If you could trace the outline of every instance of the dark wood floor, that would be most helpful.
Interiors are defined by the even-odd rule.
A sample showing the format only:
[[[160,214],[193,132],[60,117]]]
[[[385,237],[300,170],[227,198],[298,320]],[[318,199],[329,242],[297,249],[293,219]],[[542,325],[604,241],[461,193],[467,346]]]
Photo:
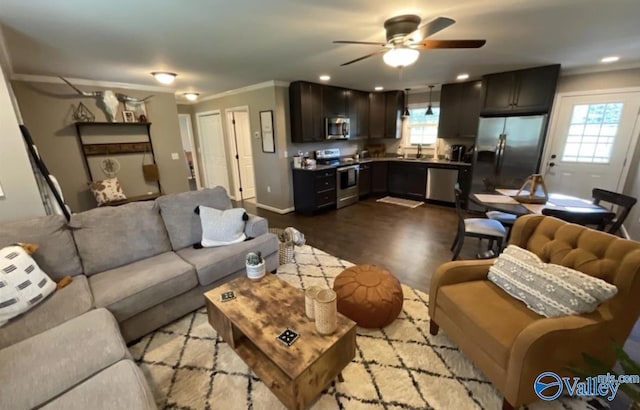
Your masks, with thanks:
[[[401,282],[423,291],[428,292],[432,272],[441,264],[451,259],[452,254],[449,249],[455,235],[457,220],[455,209],[444,206],[426,204],[413,209],[391,204],[378,203],[375,198],[370,198],[339,210],[333,210],[310,216],[293,213],[282,215],[260,209],[245,201],[242,205],[248,212],[257,214],[268,219],[270,227],[284,228],[290,226],[294,227],[304,233],[308,244],[341,258],[358,264],[369,263],[385,267],[395,274]],[[478,239],[467,238],[459,259],[473,259],[479,250]],[[486,241],[481,245],[486,248]]]

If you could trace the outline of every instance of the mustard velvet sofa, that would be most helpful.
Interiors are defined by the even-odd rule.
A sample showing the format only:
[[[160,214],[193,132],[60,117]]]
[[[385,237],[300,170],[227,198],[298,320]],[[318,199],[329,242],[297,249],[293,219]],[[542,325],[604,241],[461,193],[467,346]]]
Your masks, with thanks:
[[[589,353],[612,365],[616,362],[611,345],[612,339],[624,344],[640,313],[640,242],[626,240],[609,234],[541,215],[527,215],[518,218],[512,229],[510,243],[532,251],[546,262],[562,265],[605,280],[619,288],[616,296],[600,305],[596,311],[588,314],[546,318],[528,309],[524,303],[512,297],[487,279],[488,270],[495,260],[472,260],[448,262],[439,267],[432,278],[429,303],[430,333],[436,335],[440,327],[477,366],[504,396],[503,408],[510,409],[539,400],[533,389],[534,381],[539,374],[550,370],[561,376],[576,376],[568,370],[568,366],[583,366],[582,353]]]

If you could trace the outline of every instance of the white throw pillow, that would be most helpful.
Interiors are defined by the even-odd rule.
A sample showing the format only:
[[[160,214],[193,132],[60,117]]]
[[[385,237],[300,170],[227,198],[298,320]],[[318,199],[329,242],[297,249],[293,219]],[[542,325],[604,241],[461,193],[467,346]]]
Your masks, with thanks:
[[[548,317],[588,313],[595,311],[599,304],[613,297],[617,292],[617,287],[603,280],[560,265],[544,263],[536,254],[514,245],[509,245],[502,254],[498,257],[489,271],[488,279],[515,298],[524,302],[528,308],[541,315]]]
[[[40,268],[27,252],[19,245],[0,248],[0,326],[4,325],[7,321],[27,311],[42,301],[56,289],[56,285]]]
[[[202,230],[202,238],[201,245],[204,247],[213,247],[227,245],[244,241],[247,238],[244,232],[246,221],[246,211],[242,208],[234,208],[226,210],[220,210],[213,208],[203,206],[199,206],[199,211]]]

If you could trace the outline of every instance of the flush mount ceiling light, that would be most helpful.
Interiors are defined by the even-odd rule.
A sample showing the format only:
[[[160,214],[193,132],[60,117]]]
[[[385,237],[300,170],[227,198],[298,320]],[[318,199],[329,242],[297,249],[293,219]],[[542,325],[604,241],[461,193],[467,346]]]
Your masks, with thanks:
[[[432,108],[432,91],[434,87],[433,85],[429,85],[429,102],[427,110],[426,109],[425,115],[427,115],[429,116],[434,114]]]
[[[322,81],[328,81],[332,78],[328,75],[320,75],[319,78]]]
[[[153,72],[151,73],[158,82],[168,85],[173,83],[177,75],[176,73],[168,72]]]
[[[392,67],[397,68],[401,68],[406,67],[416,62],[419,56],[419,51],[415,49],[404,47],[396,47],[388,51],[383,55],[383,59],[386,64]]]
[[[611,63],[619,61],[620,58],[617,56],[608,56],[601,59],[602,64],[603,63]]]
[[[459,80],[465,80],[469,78],[469,74],[465,73],[461,73],[463,74],[460,74],[456,77],[458,81]]]
[[[380,91],[384,90],[384,87],[380,86],[375,86],[374,89],[376,91]]]
[[[194,101],[198,99],[199,93],[193,92],[188,92],[183,94],[186,99],[190,101]]]

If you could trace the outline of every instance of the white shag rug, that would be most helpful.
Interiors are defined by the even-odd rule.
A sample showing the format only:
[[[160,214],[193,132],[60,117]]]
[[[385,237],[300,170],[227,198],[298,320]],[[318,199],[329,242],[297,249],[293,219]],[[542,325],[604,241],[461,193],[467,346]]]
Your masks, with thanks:
[[[355,359],[343,371],[344,383],[334,381],[310,408],[315,410],[362,409],[416,409],[501,409],[502,397],[475,367],[441,331],[436,337],[429,334],[428,295],[402,284],[404,295],[403,309],[398,319],[384,329],[357,329],[357,346]],[[146,336],[129,349],[147,378],[160,409],[244,409],[267,410],[285,409],[282,404],[208,324],[206,310],[202,308]],[[278,267],[278,276],[299,289],[315,285],[332,287],[334,277],[352,264],[309,246],[295,248],[295,262]],[[551,402],[541,402],[527,407],[532,410],[600,409],[580,400],[568,398]]]
[[[406,207],[411,208],[415,208],[420,206],[424,204],[424,202],[411,200],[402,198],[398,198],[390,196],[386,196],[375,201],[378,202],[392,204]]]

